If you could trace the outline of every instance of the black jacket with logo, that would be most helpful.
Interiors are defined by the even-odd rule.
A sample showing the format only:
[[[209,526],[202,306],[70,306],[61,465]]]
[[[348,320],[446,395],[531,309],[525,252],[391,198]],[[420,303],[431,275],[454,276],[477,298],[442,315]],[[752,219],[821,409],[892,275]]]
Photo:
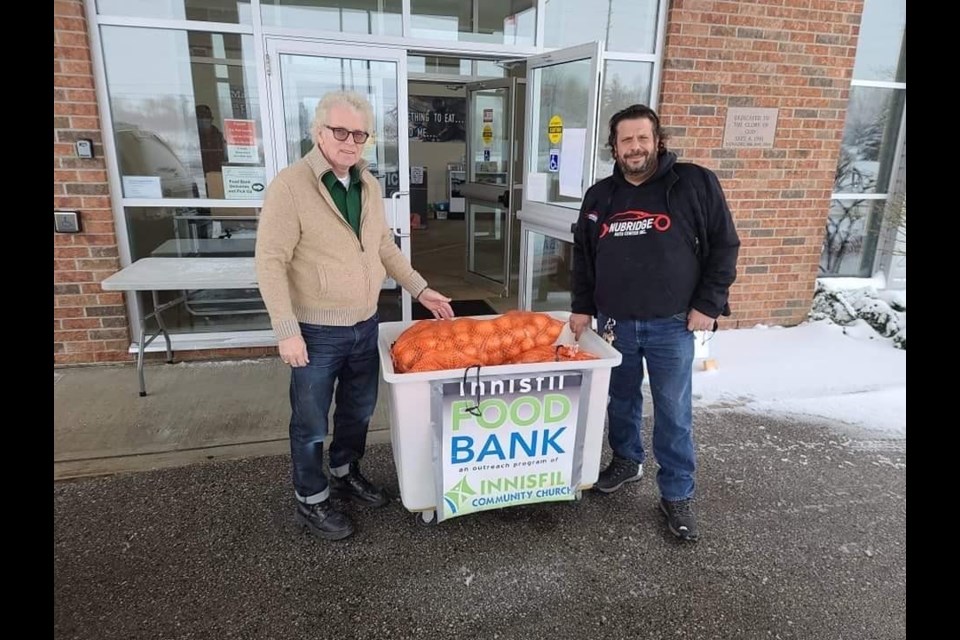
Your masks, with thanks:
[[[736,277],[736,266],[740,242],[719,181],[713,171],[695,164],[677,162],[674,152],[660,154],[658,171],[638,187],[627,182],[616,165],[613,175],[598,182],[586,192],[574,233],[572,312],[594,316],[598,311],[612,318],[641,320],[668,317],[694,308],[710,317],[731,314],[727,303],[729,290]]]

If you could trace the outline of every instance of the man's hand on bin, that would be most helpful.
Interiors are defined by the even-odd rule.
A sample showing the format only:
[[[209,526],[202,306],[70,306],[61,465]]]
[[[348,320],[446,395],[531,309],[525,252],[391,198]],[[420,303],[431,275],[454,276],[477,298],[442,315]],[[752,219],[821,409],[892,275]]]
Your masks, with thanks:
[[[454,317],[454,313],[450,303],[451,299],[428,287],[423,290],[416,299],[432,313],[435,318],[440,319],[449,319]]]
[[[590,328],[592,323],[592,318],[590,315],[573,313],[569,317],[569,325],[576,339],[579,340],[584,330]]]
[[[302,336],[296,335],[279,341],[278,346],[280,357],[283,362],[293,367],[304,367],[309,361],[306,346]]]

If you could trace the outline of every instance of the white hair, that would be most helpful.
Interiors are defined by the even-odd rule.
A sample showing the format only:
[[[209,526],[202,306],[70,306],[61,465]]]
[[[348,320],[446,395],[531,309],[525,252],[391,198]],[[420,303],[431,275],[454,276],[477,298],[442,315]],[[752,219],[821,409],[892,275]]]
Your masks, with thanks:
[[[325,94],[317,105],[313,121],[311,125],[311,133],[314,143],[318,139],[321,128],[327,124],[327,118],[330,108],[339,105],[349,107],[362,116],[365,122],[366,131],[372,134],[374,123],[373,109],[369,102],[362,94],[352,91],[336,91]]]

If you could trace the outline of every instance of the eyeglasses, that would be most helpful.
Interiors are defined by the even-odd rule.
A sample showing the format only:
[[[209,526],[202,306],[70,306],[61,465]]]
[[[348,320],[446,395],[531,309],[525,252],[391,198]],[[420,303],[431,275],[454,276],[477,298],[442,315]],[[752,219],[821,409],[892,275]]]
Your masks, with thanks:
[[[364,144],[368,139],[370,134],[364,131],[356,130],[352,131],[341,127],[332,127],[328,125],[324,125],[326,128],[331,130],[334,137],[337,141],[345,142],[352,133],[353,141],[357,144]]]

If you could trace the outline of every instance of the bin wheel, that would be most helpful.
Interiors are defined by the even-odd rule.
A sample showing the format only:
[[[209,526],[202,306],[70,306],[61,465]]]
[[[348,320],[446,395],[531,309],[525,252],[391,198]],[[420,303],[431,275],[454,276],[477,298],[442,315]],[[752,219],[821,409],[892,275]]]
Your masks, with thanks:
[[[581,501],[583,496],[583,493],[581,489],[577,489],[575,492],[574,497],[574,501],[577,502]]]
[[[425,527],[432,527],[437,525],[436,510],[431,510],[429,511],[423,511],[415,514],[415,518],[418,525]]]

